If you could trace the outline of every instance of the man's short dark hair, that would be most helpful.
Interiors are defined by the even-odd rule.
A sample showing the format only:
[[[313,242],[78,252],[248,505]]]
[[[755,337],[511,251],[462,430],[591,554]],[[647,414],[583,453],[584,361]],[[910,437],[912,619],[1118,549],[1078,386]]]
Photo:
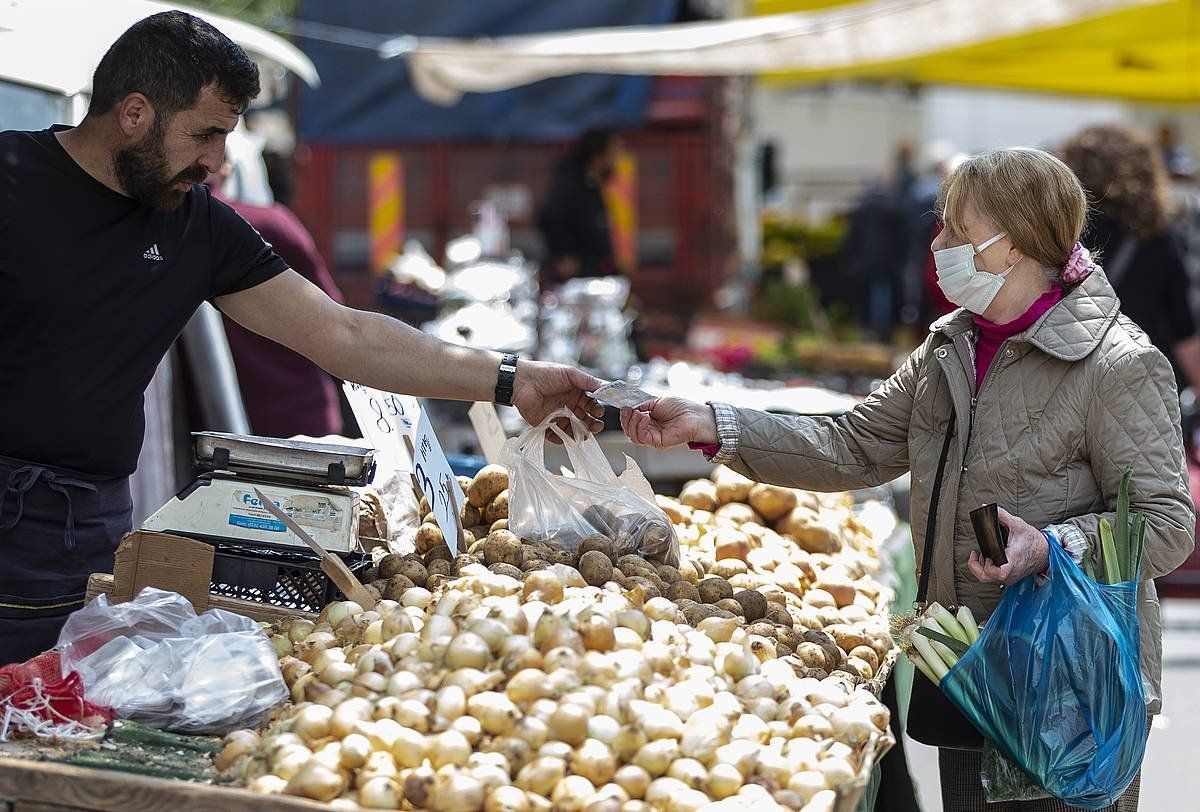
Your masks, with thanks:
[[[100,62],[94,75],[89,115],[103,115],[133,92],[141,92],[150,102],[162,121],[178,112],[196,106],[204,87],[215,84],[218,96],[242,113],[260,91],[258,68],[243,49],[207,22],[181,11],[167,11],[150,16],[134,24],[117,39]]]

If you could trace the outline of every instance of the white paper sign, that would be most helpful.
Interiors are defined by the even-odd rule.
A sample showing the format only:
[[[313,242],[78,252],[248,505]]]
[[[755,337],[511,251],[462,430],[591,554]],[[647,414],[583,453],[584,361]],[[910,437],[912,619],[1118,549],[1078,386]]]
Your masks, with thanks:
[[[486,402],[476,402],[469,409],[469,417],[478,438],[486,461],[490,464],[500,463],[503,446],[507,438],[494,405]]]
[[[376,451],[377,470],[406,472],[411,470],[402,437],[413,435],[420,408],[417,399],[411,396],[388,393],[356,383],[347,381],[343,385],[343,389],[364,437]]]
[[[465,496],[439,442],[426,413],[422,411],[418,419],[414,441],[414,476],[453,555],[457,555],[459,535],[461,526],[459,516],[465,500]]]

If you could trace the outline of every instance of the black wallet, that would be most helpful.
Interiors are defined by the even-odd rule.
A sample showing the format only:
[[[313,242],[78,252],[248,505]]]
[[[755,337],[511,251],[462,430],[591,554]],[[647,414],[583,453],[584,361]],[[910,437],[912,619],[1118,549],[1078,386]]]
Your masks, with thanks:
[[[991,503],[980,507],[970,512],[970,516],[979,549],[984,556],[989,559],[997,566],[1001,566],[1007,563],[1007,558],[1005,552],[1008,536],[1008,530],[999,522],[997,504]]]

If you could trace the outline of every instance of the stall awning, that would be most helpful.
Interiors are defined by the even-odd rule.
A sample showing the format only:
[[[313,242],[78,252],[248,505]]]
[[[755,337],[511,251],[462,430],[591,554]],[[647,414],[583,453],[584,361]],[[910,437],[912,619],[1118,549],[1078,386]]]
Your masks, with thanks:
[[[1200,5],[1193,0],[1170,0],[1166,2],[1141,3],[1016,36],[998,37],[972,45],[907,59],[863,64],[836,71],[807,70],[770,72],[769,79],[787,82],[809,82],[835,78],[899,79],[922,83],[999,87],[1052,93],[1104,97],[1153,102],[1184,102],[1200,100]],[[812,5],[815,0],[759,0],[755,8],[760,12],[786,11]]]
[[[1194,62],[1196,43],[1192,0],[881,0],[851,3],[816,0],[762,0],[756,10],[801,9],[793,12],[718,22],[571,31],[474,41],[419,38],[396,41],[394,54],[407,56],[417,88],[429,98],[452,104],[465,92],[490,92],[571,73],[707,75],[766,75],[796,81],[820,81],[837,78],[898,78],[916,81],[988,85],[1155,100],[1196,99],[1200,85],[1188,68]]]
[[[109,46],[133,23],[152,14],[175,8],[181,8],[208,21],[253,56],[268,59],[293,72],[310,85],[320,84],[314,65],[299,49],[280,37],[255,26],[230,18],[174,4],[138,0],[6,0],[0,3],[0,79],[72,96],[88,90],[96,67]]]

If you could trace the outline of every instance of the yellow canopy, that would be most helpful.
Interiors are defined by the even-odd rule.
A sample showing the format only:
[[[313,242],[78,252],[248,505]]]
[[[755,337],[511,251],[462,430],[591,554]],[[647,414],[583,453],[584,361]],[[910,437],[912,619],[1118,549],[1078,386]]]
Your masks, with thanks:
[[[860,64],[836,69],[766,74],[767,81],[808,83],[842,78],[902,80],[923,83],[983,86],[1164,103],[1200,100],[1200,3],[1195,0],[1169,0],[1142,5],[1056,28],[896,61]],[[852,0],[757,0],[753,6],[756,15],[806,11],[852,5]]]

